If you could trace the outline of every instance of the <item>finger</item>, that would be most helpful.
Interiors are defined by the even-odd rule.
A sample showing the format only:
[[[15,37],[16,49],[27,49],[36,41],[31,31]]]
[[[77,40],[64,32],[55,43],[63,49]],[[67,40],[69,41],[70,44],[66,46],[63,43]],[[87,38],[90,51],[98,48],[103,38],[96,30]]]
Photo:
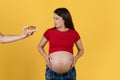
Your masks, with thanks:
[[[34,32],[30,33],[30,35],[34,34],[32,33]]]
[[[72,69],[74,65],[74,58],[73,60],[70,68]]]
[[[29,32],[29,35],[33,35],[34,32]]]
[[[51,69],[51,65],[49,61],[50,60],[47,60],[47,64]]]
[[[71,70],[73,66],[73,62],[70,67]]]
[[[28,36],[32,35],[32,32],[28,32],[27,34]]]
[[[48,65],[47,63],[48,67],[52,69],[51,65],[48,63]]]

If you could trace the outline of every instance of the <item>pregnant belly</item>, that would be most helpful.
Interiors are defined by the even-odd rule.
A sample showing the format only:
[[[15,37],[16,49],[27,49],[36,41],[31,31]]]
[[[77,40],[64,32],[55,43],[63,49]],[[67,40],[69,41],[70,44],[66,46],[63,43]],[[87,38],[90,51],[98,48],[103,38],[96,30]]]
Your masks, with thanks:
[[[52,68],[53,71],[59,73],[64,73],[68,71],[69,71],[73,61],[73,56],[70,52],[62,51],[56,51],[58,52],[51,53],[50,56],[50,60]]]

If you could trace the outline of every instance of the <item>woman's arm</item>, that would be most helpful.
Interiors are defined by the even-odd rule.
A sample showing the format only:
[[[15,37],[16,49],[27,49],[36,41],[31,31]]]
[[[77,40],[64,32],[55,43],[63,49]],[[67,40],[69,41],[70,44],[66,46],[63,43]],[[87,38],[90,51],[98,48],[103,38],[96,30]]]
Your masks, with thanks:
[[[4,35],[0,33],[0,43],[7,43],[12,42],[23,39],[33,34],[33,32],[25,32],[20,35]]]
[[[77,60],[83,55],[84,51],[83,47],[82,42],[83,41],[79,40],[75,43],[78,51],[76,56],[75,57],[76,61]]]
[[[83,55],[84,51],[81,39],[77,40],[79,41],[75,41],[77,42],[75,43],[78,51],[76,57],[75,55],[73,63],[72,67],[76,64],[77,60]]]
[[[45,58],[46,62],[49,67],[50,69],[51,67],[50,58],[45,52],[44,48],[45,44],[49,41],[44,37],[43,37],[38,46],[38,50],[43,57]]]
[[[44,47],[47,42],[47,39],[44,37],[43,37],[38,46],[38,50],[43,57],[46,58],[47,56],[47,55],[44,50]]]

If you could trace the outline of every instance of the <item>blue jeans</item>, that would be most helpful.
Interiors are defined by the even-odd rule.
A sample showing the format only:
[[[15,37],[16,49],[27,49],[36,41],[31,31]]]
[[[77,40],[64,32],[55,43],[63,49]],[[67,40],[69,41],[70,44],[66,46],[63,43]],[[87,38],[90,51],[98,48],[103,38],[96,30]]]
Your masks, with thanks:
[[[74,67],[67,72],[62,74],[57,73],[53,71],[47,66],[46,67],[46,80],[76,80],[76,71]]]

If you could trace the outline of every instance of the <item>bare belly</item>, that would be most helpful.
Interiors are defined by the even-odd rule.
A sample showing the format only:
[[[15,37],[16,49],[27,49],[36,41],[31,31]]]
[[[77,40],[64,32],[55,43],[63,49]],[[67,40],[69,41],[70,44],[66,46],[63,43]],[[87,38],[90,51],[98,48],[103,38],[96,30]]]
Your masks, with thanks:
[[[64,73],[68,71],[69,71],[73,61],[73,56],[70,52],[62,51],[56,51],[58,52],[51,53],[50,56],[50,60],[52,68],[53,71],[59,73]]]

